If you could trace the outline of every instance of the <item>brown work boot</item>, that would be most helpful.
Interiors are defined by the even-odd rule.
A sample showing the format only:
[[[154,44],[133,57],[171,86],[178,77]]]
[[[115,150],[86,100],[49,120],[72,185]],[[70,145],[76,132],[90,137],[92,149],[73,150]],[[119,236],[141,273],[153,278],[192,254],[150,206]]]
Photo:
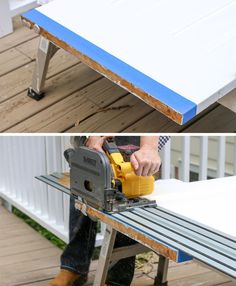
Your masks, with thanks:
[[[63,269],[61,269],[57,276],[50,282],[48,286],[81,286],[85,284],[87,280],[87,275],[80,275],[70,271]]]

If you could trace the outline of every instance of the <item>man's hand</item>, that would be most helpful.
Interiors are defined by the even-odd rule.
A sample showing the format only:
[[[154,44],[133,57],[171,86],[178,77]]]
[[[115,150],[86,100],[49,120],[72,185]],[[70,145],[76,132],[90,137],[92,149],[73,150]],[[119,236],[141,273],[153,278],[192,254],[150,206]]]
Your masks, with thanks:
[[[89,137],[86,142],[85,145],[87,147],[93,149],[97,151],[104,152],[102,148],[104,141],[106,138],[107,137],[97,136],[89,136]]]
[[[150,176],[158,172],[161,164],[161,160],[158,153],[157,149],[155,149],[147,147],[141,147],[140,150],[133,153],[130,159],[130,161],[135,171],[136,175],[141,176]]]
[[[136,174],[139,176],[149,176],[154,174],[158,172],[161,164],[161,160],[157,151],[158,137],[147,137],[143,136],[142,138],[141,136],[141,145],[140,150],[132,154],[130,161],[134,169]],[[103,152],[104,152],[102,148],[104,141],[110,136],[90,136],[87,140],[85,144],[85,146],[98,151]]]

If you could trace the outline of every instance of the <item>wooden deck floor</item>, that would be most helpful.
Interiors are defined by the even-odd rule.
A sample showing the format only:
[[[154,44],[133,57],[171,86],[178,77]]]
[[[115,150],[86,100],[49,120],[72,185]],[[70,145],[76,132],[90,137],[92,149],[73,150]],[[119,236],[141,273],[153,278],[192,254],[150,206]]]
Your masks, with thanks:
[[[211,107],[192,122],[186,126],[179,126],[132,95],[112,83],[81,63],[74,57],[61,50],[52,59],[46,83],[46,97],[38,103],[26,96],[27,89],[31,83],[32,73],[35,63],[36,52],[39,39],[35,33],[22,26],[19,18],[15,18],[15,33],[0,39],[0,132],[236,132],[236,114],[221,105],[217,104]]]
[[[59,259],[61,251],[17,217],[10,213],[0,205],[0,286],[46,286],[59,270]],[[235,286],[236,282],[232,282],[229,278],[221,275],[197,264],[192,262],[188,262],[180,265],[171,262],[168,277],[170,286],[214,286],[218,285],[227,286]],[[153,259],[154,264],[147,264],[142,268],[136,271],[134,280],[131,286],[148,286],[153,284],[157,266],[157,261]],[[97,261],[93,261],[91,267],[88,283],[85,285],[91,286],[94,278],[95,270],[97,265]]]

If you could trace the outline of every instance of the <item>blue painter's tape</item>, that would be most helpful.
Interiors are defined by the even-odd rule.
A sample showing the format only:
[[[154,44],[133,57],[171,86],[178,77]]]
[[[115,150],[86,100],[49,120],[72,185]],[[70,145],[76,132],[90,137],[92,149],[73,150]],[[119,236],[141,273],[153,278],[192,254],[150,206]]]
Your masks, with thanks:
[[[51,19],[35,9],[23,14],[23,16],[47,31],[56,37],[87,56],[106,68],[145,92],[182,115],[183,119],[182,124],[186,123],[196,115],[197,105],[193,102],[189,100],[149,77],[100,48],[73,32]]]
[[[183,262],[190,261],[194,258],[193,257],[184,252],[180,250],[179,249],[178,256],[178,261],[176,262],[180,263]]]

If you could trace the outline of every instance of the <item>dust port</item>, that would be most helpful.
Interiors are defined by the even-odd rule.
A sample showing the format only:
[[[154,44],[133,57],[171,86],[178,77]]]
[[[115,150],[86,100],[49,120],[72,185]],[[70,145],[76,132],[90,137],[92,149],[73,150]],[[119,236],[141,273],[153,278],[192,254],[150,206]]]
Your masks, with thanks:
[[[86,181],[85,179],[84,184],[85,189],[89,191],[90,192],[94,191],[93,190],[93,186],[92,182],[91,182],[87,180]]]

